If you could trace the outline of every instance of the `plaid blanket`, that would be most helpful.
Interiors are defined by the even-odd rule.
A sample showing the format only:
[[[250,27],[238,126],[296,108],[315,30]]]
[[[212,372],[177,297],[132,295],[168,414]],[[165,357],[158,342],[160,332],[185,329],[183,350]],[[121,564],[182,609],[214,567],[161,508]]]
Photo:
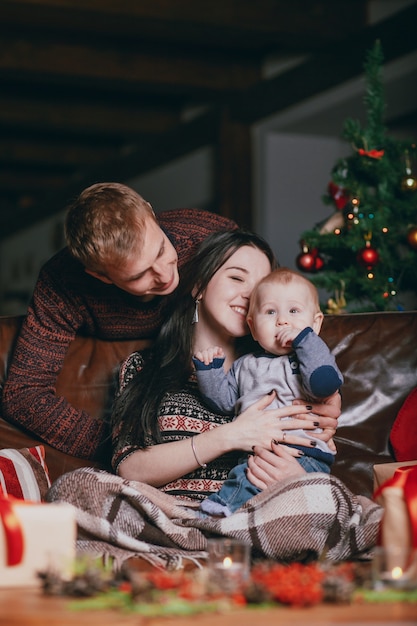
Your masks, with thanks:
[[[232,537],[251,544],[253,558],[268,558],[286,562],[311,560],[321,558],[333,561],[364,558],[377,541],[383,509],[368,498],[352,494],[338,478],[320,473],[310,473],[300,478],[284,481],[271,487],[257,495],[231,516],[226,518],[203,518],[198,515],[198,503],[181,500],[143,483],[125,480],[118,476],[91,468],[84,468],[62,475],[52,486],[46,499],[51,502],[63,501],[71,503],[76,509],[78,528],[78,548],[80,552],[112,556],[119,565],[132,556],[140,556],[155,565],[172,569],[181,566],[185,558],[198,563],[207,556],[205,551],[207,538],[219,536]]]

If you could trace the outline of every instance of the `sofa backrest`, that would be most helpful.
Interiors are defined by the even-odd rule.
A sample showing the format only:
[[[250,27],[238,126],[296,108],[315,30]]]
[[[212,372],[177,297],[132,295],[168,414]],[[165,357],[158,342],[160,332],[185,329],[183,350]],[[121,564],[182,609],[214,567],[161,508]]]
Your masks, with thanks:
[[[384,312],[326,316],[322,335],[335,355],[339,366],[344,375],[344,384],[342,388],[342,413],[335,439],[338,453],[332,473],[339,477],[356,493],[373,495],[372,468],[374,464],[394,461],[388,439],[396,416],[408,394],[417,384],[417,311],[402,312]]]
[[[149,341],[138,340],[106,341],[89,337],[77,336],[76,340],[71,344],[66,356],[63,367],[57,379],[57,394],[64,397],[77,408],[82,408],[95,417],[101,418],[109,407],[109,397],[120,363],[132,352],[150,345]],[[4,383],[18,332],[24,317],[0,317],[0,390]]]
[[[78,336],[68,350],[63,367],[57,379],[57,394],[64,397],[76,407],[83,409],[98,420],[106,415],[110,408],[116,384],[119,365],[133,351],[142,349],[151,343],[141,340],[105,341],[88,337]],[[10,317],[2,316],[0,320],[0,395],[6,376],[19,330],[24,317]],[[45,445],[48,465],[52,478],[77,467],[87,465],[98,465],[93,463],[64,454]],[[19,448],[39,443],[39,441],[29,433],[24,434],[0,418],[0,448],[9,447]]]
[[[332,472],[346,483],[354,492],[372,495],[372,465],[393,460],[389,445],[389,434],[396,415],[408,394],[417,384],[417,311],[411,312],[368,313],[325,316],[321,335],[333,351],[345,379],[342,389],[342,413],[335,439],[338,451]],[[85,409],[99,419],[108,410],[114,389],[114,382],[120,362],[133,351],[144,347],[144,341],[116,341],[110,342],[79,336],[69,350],[57,384],[57,392],[78,407]],[[4,381],[16,337],[23,318],[3,317],[0,321],[0,388]],[[89,464],[47,448],[47,459],[53,476],[76,466]],[[17,447],[16,431],[2,421],[0,428],[0,447]],[[25,438],[25,442],[37,442],[33,437]]]
[[[11,356],[20,327],[24,318],[23,316],[0,316],[0,390],[1,390],[5,380]]]

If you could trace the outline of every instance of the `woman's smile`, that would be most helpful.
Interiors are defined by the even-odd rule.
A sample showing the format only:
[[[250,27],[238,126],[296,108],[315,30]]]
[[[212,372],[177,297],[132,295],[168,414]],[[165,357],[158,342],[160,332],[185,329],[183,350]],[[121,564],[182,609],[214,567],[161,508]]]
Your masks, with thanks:
[[[232,310],[239,314],[240,315],[246,318],[247,312],[248,311],[247,307],[244,307],[235,305],[231,305]]]

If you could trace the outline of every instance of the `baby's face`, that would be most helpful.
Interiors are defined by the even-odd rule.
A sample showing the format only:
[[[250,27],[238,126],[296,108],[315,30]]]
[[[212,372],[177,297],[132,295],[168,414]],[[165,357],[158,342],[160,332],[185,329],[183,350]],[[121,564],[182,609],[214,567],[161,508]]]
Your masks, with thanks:
[[[311,327],[316,333],[320,332],[323,316],[312,297],[309,285],[302,281],[294,280],[286,284],[261,284],[257,293],[256,306],[254,310],[252,319],[248,321],[253,337],[266,351],[276,355],[288,354],[292,349],[292,341],[305,327]]]

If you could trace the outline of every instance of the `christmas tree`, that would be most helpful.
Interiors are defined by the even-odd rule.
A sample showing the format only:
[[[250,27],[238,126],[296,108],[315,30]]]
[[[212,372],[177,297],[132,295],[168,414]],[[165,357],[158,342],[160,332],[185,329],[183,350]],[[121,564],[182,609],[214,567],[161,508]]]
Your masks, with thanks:
[[[322,201],[333,207],[333,214],[312,229],[302,233],[300,243],[301,251],[296,260],[299,270],[313,274],[311,278],[317,287],[324,289],[330,297],[325,308],[327,313],[338,313],[348,311],[401,310],[405,308],[402,298],[407,292],[417,294],[417,198],[416,145],[412,142],[396,140],[388,136],[383,120],[385,108],[382,81],[383,52],[379,41],[367,54],[364,66],[366,85],[365,103],[367,114],[367,124],[364,128],[357,120],[346,119],[342,135],[352,147],[352,154],[337,161],[331,173],[331,179]]]

